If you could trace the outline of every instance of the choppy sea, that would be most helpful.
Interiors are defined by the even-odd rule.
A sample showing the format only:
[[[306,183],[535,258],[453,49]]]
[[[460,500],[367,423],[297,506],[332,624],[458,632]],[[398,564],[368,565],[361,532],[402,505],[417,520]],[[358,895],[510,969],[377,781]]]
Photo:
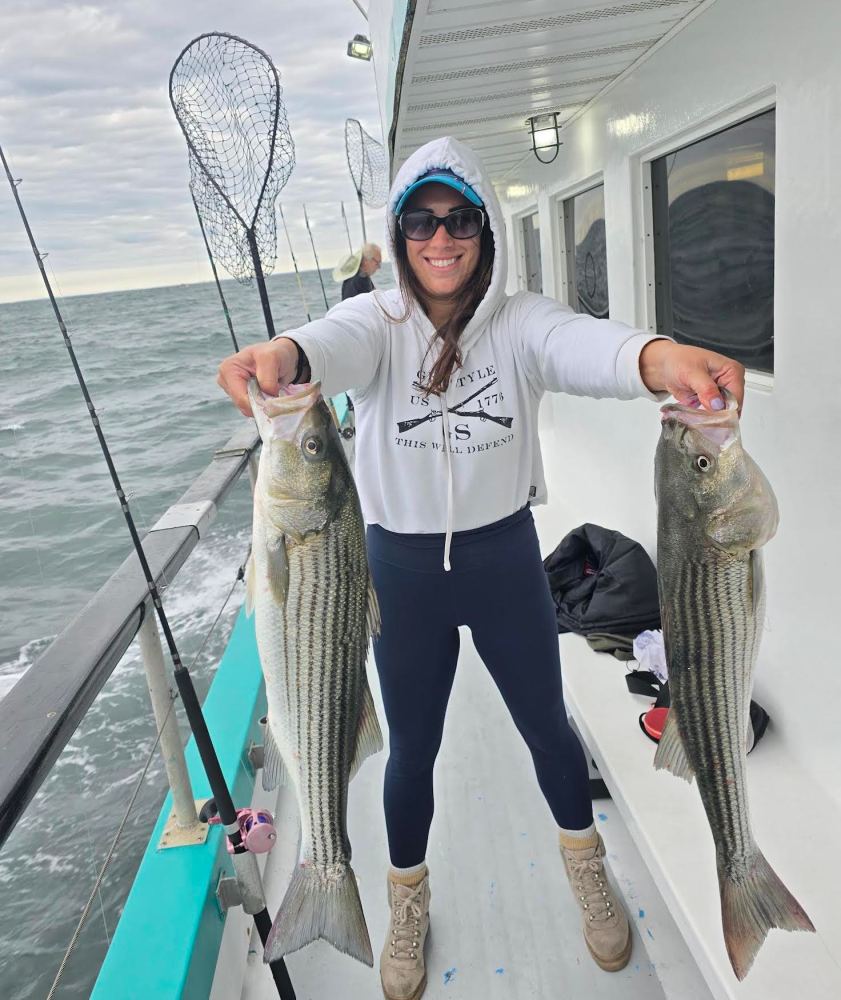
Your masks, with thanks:
[[[53,313],[46,299],[0,305],[0,699],[6,694],[130,552],[130,538]],[[242,420],[215,384],[217,362],[233,349],[214,284],[207,283],[59,299],[60,307],[141,535],[177,500]],[[156,736],[138,650],[133,645],[111,676],[0,854],[0,998],[12,1000],[46,997]],[[167,591],[165,604],[183,660],[190,665],[233,586],[232,597],[192,673],[203,698],[242,600],[241,584],[233,585],[250,538],[250,491],[243,480],[220,510],[219,517]],[[155,756],[87,922],[62,976],[56,998],[88,998],[166,791],[163,767]],[[223,285],[237,338],[242,346],[267,337],[256,289],[226,280]],[[294,328],[307,320],[295,275],[275,275],[266,279],[277,331]],[[324,315],[325,305],[318,273],[301,276],[311,318]],[[339,299],[339,288],[326,272],[322,277],[330,306]],[[387,264],[374,280],[378,288],[394,286]]]

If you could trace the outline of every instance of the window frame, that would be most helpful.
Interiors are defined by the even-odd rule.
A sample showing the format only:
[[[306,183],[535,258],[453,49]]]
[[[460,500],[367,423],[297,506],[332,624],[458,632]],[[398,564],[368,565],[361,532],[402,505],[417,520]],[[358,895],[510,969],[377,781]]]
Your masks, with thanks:
[[[577,308],[578,300],[578,292],[576,280],[575,253],[574,212],[571,211],[571,203],[579,196],[600,187],[604,193],[602,199],[605,205],[605,225],[607,231],[606,188],[604,175],[600,173],[556,196],[556,202],[554,214],[558,232],[558,261],[560,285],[563,292],[563,302],[580,315],[591,315],[585,311],[580,313]],[[606,256],[605,263],[606,270],[608,266]],[[608,292],[608,310],[610,300]]]
[[[517,256],[517,283],[520,291],[529,291],[528,284],[528,272],[526,254],[525,235],[523,231],[523,222],[532,216],[537,214],[541,227],[544,221],[541,217],[539,203],[536,201],[511,215],[511,222],[514,232],[514,240]],[[541,251],[541,284],[543,284],[542,269],[543,269],[542,250]],[[546,294],[545,291],[538,294]]]
[[[638,235],[644,249],[643,266],[640,270],[641,282],[637,289],[638,312],[638,326],[653,334],[657,333],[657,297],[654,236],[653,183],[653,162],[771,110],[779,115],[776,88],[767,88],[758,93],[694,123],[691,127],[675,132],[640,151],[632,160],[632,169],[636,175],[635,189],[639,192],[635,217]],[[746,383],[757,390],[771,391],[778,369],[778,359],[775,351],[775,373],[771,374],[750,369],[746,369]],[[775,295],[777,286],[776,259],[775,255]]]

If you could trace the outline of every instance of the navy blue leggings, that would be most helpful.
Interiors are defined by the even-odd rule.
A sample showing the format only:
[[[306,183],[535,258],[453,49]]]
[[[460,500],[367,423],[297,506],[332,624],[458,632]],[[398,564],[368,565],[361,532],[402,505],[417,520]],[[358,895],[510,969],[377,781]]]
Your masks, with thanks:
[[[382,613],[383,630],[373,646],[391,739],[385,779],[384,804],[391,862],[398,867],[415,866],[424,860],[433,812],[433,766],[440,746],[446,709],[459,655],[459,625],[469,626],[475,644],[532,755],[539,785],[560,828],[583,830],[593,822],[586,759],[580,743],[569,726],[564,706],[556,619],[531,512],[526,508],[496,523],[453,535],[450,573],[443,570],[444,535],[409,535],[390,532],[377,525],[368,526],[367,539],[370,566]]]

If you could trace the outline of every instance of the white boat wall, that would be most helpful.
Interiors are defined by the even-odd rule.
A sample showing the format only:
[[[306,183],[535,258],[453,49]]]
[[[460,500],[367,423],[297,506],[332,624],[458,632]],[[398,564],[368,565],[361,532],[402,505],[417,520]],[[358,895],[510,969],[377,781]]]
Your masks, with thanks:
[[[770,194],[774,215],[761,242],[749,227],[732,233],[748,260],[773,254],[773,362],[749,373],[742,429],[745,446],[763,468],[780,500],[781,528],[765,549],[768,607],[753,695],[772,717],[768,733],[748,762],[750,805],[757,840],[770,861],[810,914],[816,935],[771,933],[744,983],[736,982],[722,940],[713,845],[697,791],[652,768],[653,746],[640,739],[621,669],[612,671],[576,637],[561,638],[568,703],[620,810],[714,997],[760,1000],[806,994],[813,1000],[841,997],[841,914],[835,900],[841,869],[837,845],[841,819],[841,742],[838,725],[841,685],[827,624],[835,619],[838,596],[836,559],[841,558],[841,453],[837,445],[841,348],[834,292],[841,248],[836,166],[841,160],[841,136],[835,125],[841,97],[841,8],[828,0],[734,0],[593,4],[539,0],[527,3],[372,2],[370,11],[384,133],[391,139],[395,170],[416,147],[441,134],[452,134],[480,152],[490,168],[508,220],[509,293],[528,287],[576,306],[575,238],[565,219],[575,196],[602,185],[610,317],[649,331],[663,329],[662,227],[656,215],[656,185],[672,153],[765,114],[772,140],[763,152],[734,140],[721,180],[746,181]],[[659,432],[658,409],[649,402],[598,401],[559,395],[545,398],[540,426],[551,503],[536,512],[545,555],[567,531],[588,521],[621,530],[655,553],[656,513],[653,492],[653,455]],[[561,145],[553,163],[540,163],[532,151],[528,117],[557,110]],[[709,249],[716,270],[728,267],[730,258]]]

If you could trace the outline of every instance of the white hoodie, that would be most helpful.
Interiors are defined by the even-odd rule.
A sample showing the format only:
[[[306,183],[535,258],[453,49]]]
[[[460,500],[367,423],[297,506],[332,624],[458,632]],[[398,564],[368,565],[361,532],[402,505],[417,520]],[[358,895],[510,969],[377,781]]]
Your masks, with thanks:
[[[546,503],[547,496],[538,436],[538,403],[546,390],[598,397],[660,399],[646,388],[639,374],[639,352],[653,337],[615,321],[594,319],[544,296],[527,292],[505,295],[507,259],[504,219],[491,183],[476,155],[465,145],[448,136],[422,146],[404,163],[391,188],[388,207],[389,240],[394,248],[394,205],[411,183],[432,168],[448,168],[465,180],[483,200],[495,241],[495,260],[489,291],[460,336],[461,368],[455,371],[445,396],[425,396],[414,384],[426,378],[421,368],[435,329],[418,304],[404,323],[393,322],[406,312],[400,290],[377,291],[347,299],[331,309],[324,318],[283,334],[298,342],[309,360],[313,380],[321,380],[325,396],[348,390],[356,409],[356,480],[365,521],[399,533],[446,533],[444,561],[448,570],[450,533],[490,524],[529,504]]]

